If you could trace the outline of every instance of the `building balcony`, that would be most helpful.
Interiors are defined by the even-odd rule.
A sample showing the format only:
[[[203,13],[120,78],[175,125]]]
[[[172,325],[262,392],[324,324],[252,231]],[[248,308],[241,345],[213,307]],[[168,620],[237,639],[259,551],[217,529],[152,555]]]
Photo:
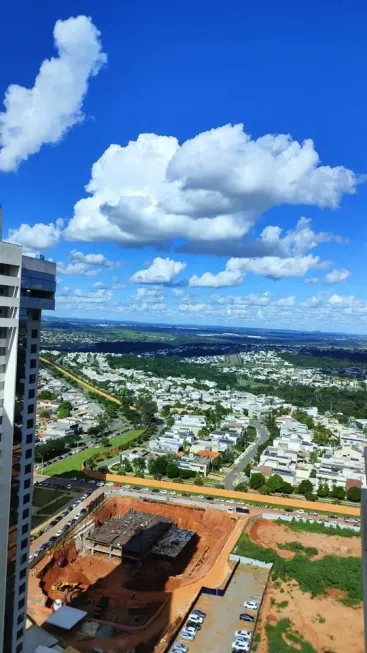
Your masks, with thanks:
[[[55,310],[55,298],[48,298],[26,297],[21,297],[20,304],[21,308],[26,309]]]
[[[0,327],[7,327],[5,328],[17,327],[18,323],[18,319],[16,318],[11,318],[1,317],[0,320]]]
[[[19,287],[20,283],[20,278],[18,277],[0,274],[0,285],[15,287]]]

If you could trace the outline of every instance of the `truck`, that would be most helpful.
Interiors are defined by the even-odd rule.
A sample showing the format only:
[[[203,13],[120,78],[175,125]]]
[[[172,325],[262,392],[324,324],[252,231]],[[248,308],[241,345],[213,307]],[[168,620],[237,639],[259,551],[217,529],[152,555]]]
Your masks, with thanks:
[[[249,509],[244,507],[236,506],[235,512],[240,513],[249,514]]]

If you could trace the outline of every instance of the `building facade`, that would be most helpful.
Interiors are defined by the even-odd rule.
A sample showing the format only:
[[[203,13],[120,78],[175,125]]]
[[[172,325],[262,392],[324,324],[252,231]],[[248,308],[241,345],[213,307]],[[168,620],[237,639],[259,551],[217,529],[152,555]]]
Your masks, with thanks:
[[[42,309],[54,310],[56,283],[56,264],[47,261],[24,256],[20,247],[6,243],[0,242],[0,577],[2,581],[0,585],[0,653],[22,653],[26,617],[29,540],[31,525],[32,488],[34,445],[36,418],[37,381]]]

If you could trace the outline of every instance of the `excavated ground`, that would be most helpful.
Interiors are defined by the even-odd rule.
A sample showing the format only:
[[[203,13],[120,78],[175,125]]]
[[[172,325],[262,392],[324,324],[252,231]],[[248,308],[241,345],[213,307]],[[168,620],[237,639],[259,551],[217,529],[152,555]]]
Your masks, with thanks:
[[[195,531],[197,535],[196,543],[174,562],[169,562],[148,556],[142,561],[141,566],[115,558],[110,560],[104,555],[78,552],[72,539],[66,546],[67,565],[61,568],[56,565],[60,552],[43,561],[32,570],[29,583],[28,612],[38,624],[42,624],[51,613],[52,602],[58,598],[88,612],[90,619],[96,618],[96,607],[101,597],[108,597],[109,604],[102,620],[121,628],[121,635],[114,638],[115,651],[123,651],[132,643],[145,641],[150,652],[160,636],[177,616],[175,592],[183,593],[186,587],[190,596],[194,597],[197,583],[206,576],[216,562],[234,530],[235,522],[228,514],[212,509],[203,510],[173,505],[143,501],[133,498],[117,497],[108,501],[101,510],[94,515],[95,523],[103,523],[111,517],[125,514],[130,508],[171,518],[175,526]],[[81,633],[70,634],[66,643],[77,644],[79,649],[84,651],[93,650],[92,641],[81,641]],[[52,591],[52,584],[62,582],[79,583],[77,590]],[[221,573],[218,584],[223,580]]]

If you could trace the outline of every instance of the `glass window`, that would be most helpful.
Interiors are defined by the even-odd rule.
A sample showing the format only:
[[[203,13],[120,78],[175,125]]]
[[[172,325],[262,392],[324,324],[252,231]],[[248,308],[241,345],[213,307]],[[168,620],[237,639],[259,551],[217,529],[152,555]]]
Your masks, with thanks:
[[[31,444],[33,440],[33,433],[26,435],[26,444]]]
[[[29,404],[28,407],[28,414],[30,414],[34,413],[34,408],[35,408],[34,404]]]
[[[29,382],[30,384],[34,384],[36,381],[36,376],[35,374],[31,374],[30,376],[29,374]]]
[[[28,398],[30,399],[35,398],[35,389],[30,389],[28,393]]]
[[[38,329],[32,329],[31,334],[31,336],[33,339],[38,338]]]
[[[32,344],[30,350],[31,354],[36,354],[37,352],[37,344]]]
[[[30,364],[30,368],[32,369],[36,368],[37,364],[37,359],[31,359]]]
[[[28,508],[24,510],[22,516],[23,519],[27,519],[28,518],[30,513],[30,509]]]
[[[28,429],[33,428],[34,424],[34,420],[32,419],[28,419],[27,422],[27,427]]]

